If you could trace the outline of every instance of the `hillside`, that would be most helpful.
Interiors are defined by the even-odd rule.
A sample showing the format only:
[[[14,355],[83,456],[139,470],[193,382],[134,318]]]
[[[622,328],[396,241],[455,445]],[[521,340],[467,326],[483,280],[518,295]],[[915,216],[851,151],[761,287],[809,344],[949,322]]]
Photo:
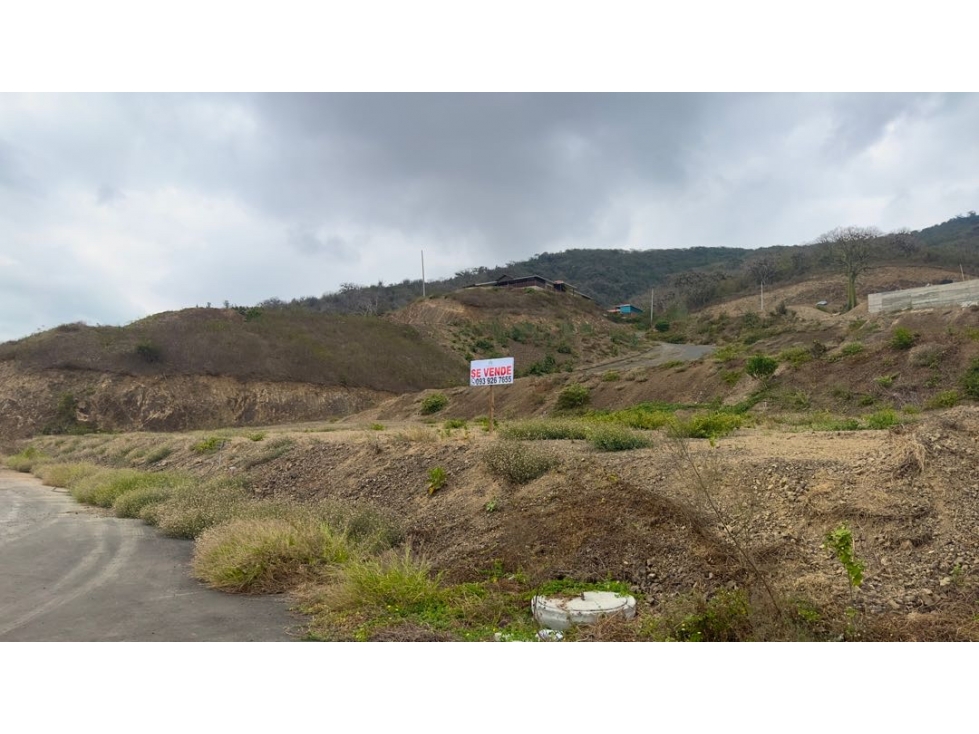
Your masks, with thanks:
[[[444,294],[477,282],[491,281],[505,274],[513,277],[535,275],[571,283],[605,307],[629,301],[644,306],[649,302],[651,288],[655,290],[657,312],[691,311],[757,290],[760,272],[769,286],[800,282],[838,271],[832,248],[825,244],[804,244],[776,245],[750,250],[726,247],[700,247],[651,250],[573,249],[556,253],[544,253],[500,266],[474,268],[425,285],[428,294]],[[973,211],[915,232],[898,232],[884,236],[872,246],[872,266],[929,266],[979,275],[979,215]],[[345,285],[338,292],[295,299],[292,304],[313,310],[337,313],[387,313],[404,307],[422,295],[421,281],[406,279],[399,284]],[[266,303],[272,306],[286,305],[276,298]]]
[[[93,327],[73,323],[0,346],[0,436],[22,436],[41,430],[60,432],[97,428],[107,430],[134,429],[165,430],[341,416],[396,393],[461,383],[467,368],[463,359],[422,338],[414,328],[388,320],[358,316],[324,315],[297,309],[192,309],[158,314],[123,327]]]

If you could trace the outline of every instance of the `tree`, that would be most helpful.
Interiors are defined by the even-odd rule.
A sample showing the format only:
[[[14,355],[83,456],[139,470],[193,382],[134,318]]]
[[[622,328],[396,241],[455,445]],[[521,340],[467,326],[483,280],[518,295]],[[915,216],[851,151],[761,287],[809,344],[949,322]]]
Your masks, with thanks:
[[[847,301],[846,310],[850,310],[856,306],[856,282],[858,277],[870,267],[872,259],[872,244],[884,235],[876,227],[865,227],[849,226],[836,228],[818,237],[815,243],[829,245],[834,258],[847,280]]]

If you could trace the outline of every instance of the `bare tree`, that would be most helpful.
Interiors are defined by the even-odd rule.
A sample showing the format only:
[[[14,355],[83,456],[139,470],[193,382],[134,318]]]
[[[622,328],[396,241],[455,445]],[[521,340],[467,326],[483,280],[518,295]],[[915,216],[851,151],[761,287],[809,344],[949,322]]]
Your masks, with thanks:
[[[846,276],[847,282],[847,300],[846,311],[856,307],[856,282],[858,277],[870,267],[872,259],[872,244],[884,235],[880,229],[873,227],[846,226],[836,228],[818,237],[815,242],[819,244],[828,244],[831,248],[834,258]]]

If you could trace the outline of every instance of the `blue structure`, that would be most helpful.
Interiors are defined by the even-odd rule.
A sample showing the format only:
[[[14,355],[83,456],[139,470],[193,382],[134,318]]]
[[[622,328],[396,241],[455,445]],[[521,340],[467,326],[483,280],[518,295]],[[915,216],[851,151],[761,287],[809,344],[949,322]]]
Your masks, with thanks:
[[[609,310],[610,313],[616,313],[625,315],[632,314],[638,314],[643,313],[642,309],[632,304],[620,304]]]

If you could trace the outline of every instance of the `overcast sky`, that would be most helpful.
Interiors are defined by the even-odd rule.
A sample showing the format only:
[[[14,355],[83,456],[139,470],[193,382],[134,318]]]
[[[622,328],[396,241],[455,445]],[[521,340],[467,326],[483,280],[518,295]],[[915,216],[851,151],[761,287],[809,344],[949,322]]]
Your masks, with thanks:
[[[0,341],[67,322],[120,324],[163,310],[225,301],[249,305],[273,296],[285,299],[337,290],[344,281],[362,284],[419,278],[422,249],[429,279],[450,276],[458,270],[572,248],[752,247],[803,243],[838,225],[923,228],[979,206],[979,95],[659,94],[621,95],[378,94],[254,95],[0,95]]]

